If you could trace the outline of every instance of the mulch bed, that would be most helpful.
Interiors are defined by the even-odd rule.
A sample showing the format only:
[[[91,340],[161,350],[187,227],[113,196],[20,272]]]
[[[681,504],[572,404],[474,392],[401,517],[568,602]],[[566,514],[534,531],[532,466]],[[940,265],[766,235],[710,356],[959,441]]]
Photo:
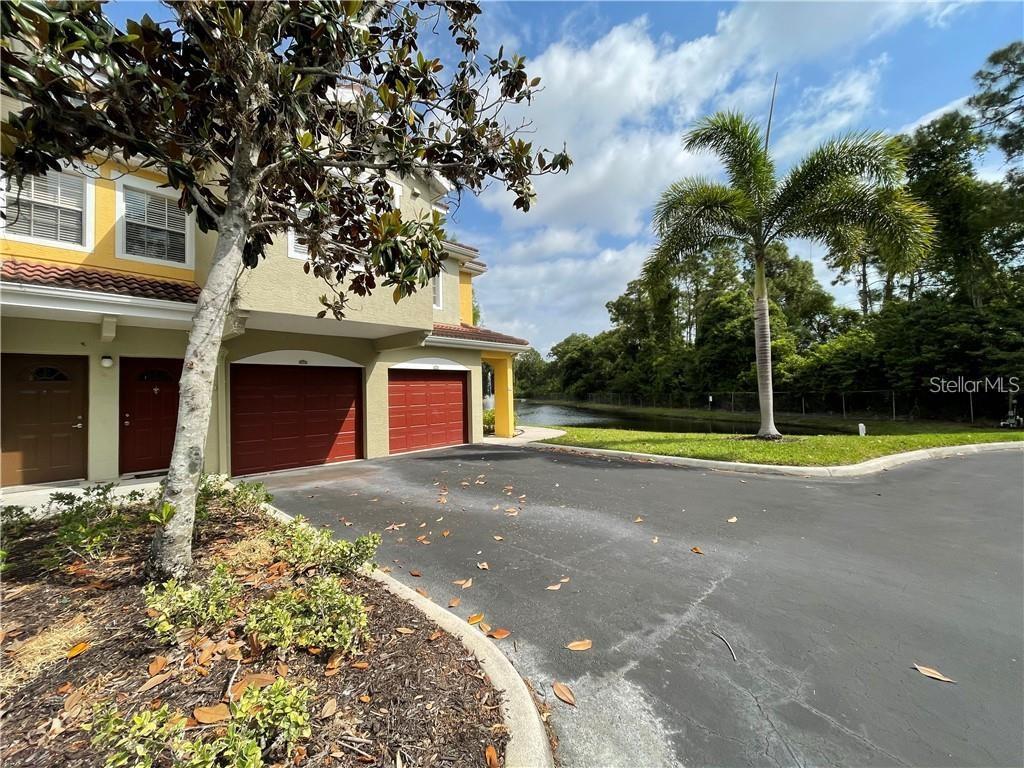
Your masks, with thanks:
[[[359,576],[348,580],[351,591],[362,596],[369,610],[369,637],[360,650],[330,669],[324,655],[296,649],[281,658],[271,649],[252,659],[238,619],[222,630],[175,645],[161,644],[147,624],[146,608],[140,590],[145,582],[141,572],[150,531],[141,530],[124,539],[110,558],[89,562],[68,558],[61,565],[47,569],[37,564],[54,534],[53,522],[34,523],[10,548],[9,567],[0,586],[2,606],[0,695],[0,762],[5,766],[60,766],[67,768],[102,766],[106,756],[95,749],[83,727],[100,701],[115,701],[122,714],[164,705],[188,715],[197,707],[225,701],[229,687],[251,674],[279,675],[311,687],[312,737],[297,749],[292,764],[315,766],[486,766],[485,751],[493,745],[500,763],[508,737],[499,711],[500,698],[477,663],[460,642],[372,580]],[[195,557],[200,574],[242,539],[249,540],[265,524],[258,515],[215,515],[200,525]],[[13,678],[13,658],[45,630],[58,631],[56,654],[32,675]],[[248,596],[255,591],[271,591],[290,577],[268,563],[239,568]],[[190,738],[202,727],[190,720]]]

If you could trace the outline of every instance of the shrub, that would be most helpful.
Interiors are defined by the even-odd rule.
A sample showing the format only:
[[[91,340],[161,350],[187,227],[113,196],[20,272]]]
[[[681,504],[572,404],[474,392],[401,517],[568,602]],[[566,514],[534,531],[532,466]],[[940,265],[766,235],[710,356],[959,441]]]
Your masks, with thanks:
[[[282,677],[266,688],[249,687],[231,707],[231,717],[222,734],[209,738],[203,735],[191,740],[184,736],[186,718],[180,713],[172,714],[166,704],[155,710],[143,710],[126,719],[111,703],[96,709],[92,721],[83,727],[92,734],[92,745],[109,752],[104,764],[109,768],[151,768],[156,764],[167,764],[168,757],[175,768],[261,768],[264,764],[262,744],[270,751],[281,745],[289,756],[297,741],[311,735],[307,689],[291,685]]]
[[[357,538],[353,541],[333,538],[331,531],[318,529],[309,525],[300,517],[288,523],[275,525],[268,532],[268,538],[278,549],[278,557],[297,569],[317,568],[329,573],[350,574],[372,560],[381,542],[380,534],[371,534]]]
[[[58,554],[66,550],[84,558],[95,559],[111,552],[124,535],[148,523],[146,494],[136,489],[125,494],[115,494],[116,482],[87,487],[79,494],[68,492],[58,492],[50,496],[50,507],[56,511],[58,516],[58,528],[55,545]]]
[[[241,594],[241,587],[230,574],[225,564],[218,564],[205,580],[184,586],[175,579],[170,580],[159,586],[151,584],[143,588],[143,594],[148,608],[152,614],[151,625],[158,636],[166,640],[172,639],[177,631],[188,628],[197,629],[205,625],[224,624],[233,614],[232,601]]]
[[[495,428],[495,421],[496,417],[495,413],[495,409],[484,409],[482,418],[484,434],[494,434]]]
[[[208,517],[214,507],[226,507],[236,512],[257,513],[262,511],[264,505],[271,502],[273,497],[261,483],[244,481],[229,487],[225,476],[202,474],[198,490],[196,502],[197,518],[202,519]]]
[[[292,647],[313,647],[334,651],[347,651],[355,648],[366,632],[367,616],[361,597],[347,594],[340,579],[332,575],[313,577],[304,588],[282,589],[270,598],[249,604],[245,627],[246,633],[255,635],[261,644],[282,649]]]
[[[0,538],[7,543],[12,539],[20,538],[34,518],[31,511],[20,505],[5,505],[0,508]]]

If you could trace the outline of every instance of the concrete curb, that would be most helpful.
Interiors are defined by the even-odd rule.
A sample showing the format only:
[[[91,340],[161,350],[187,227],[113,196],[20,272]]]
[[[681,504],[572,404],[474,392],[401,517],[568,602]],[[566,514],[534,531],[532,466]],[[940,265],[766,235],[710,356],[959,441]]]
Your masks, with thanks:
[[[1024,441],[970,444],[923,449],[880,457],[856,464],[832,466],[808,466],[770,465],[712,460],[563,445],[530,443],[526,447],[557,452],[614,457],[690,468],[756,474],[808,477],[857,477],[876,473],[914,462],[995,451],[1014,450],[1024,453]]]
[[[398,597],[412,604],[447,632],[457,637],[476,658],[496,689],[502,694],[501,711],[510,739],[505,751],[504,768],[554,768],[554,762],[547,734],[531,693],[514,666],[492,641],[461,618],[380,570],[373,570],[369,575]],[[270,505],[264,505],[269,515],[283,522],[292,522],[294,517]]]

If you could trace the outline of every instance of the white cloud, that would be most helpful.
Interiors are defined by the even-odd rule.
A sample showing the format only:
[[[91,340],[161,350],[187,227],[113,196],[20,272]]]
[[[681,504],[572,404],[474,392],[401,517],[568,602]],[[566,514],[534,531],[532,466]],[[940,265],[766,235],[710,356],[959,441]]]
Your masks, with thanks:
[[[500,217],[501,227],[491,238],[477,241],[492,270],[478,285],[486,324],[525,336],[543,350],[572,331],[594,332],[608,326],[604,303],[617,295],[637,272],[649,249],[649,209],[665,186],[683,176],[718,172],[714,157],[684,152],[680,135],[696,116],[720,108],[733,108],[764,117],[775,72],[780,72],[780,95],[795,87],[795,67],[803,62],[825,60],[841,72],[830,83],[803,88],[795,110],[777,120],[775,151],[790,160],[829,135],[853,128],[874,109],[880,79],[887,62],[884,55],[864,64],[853,58],[862,45],[917,16],[940,24],[942,12],[924,3],[746,3],[719,14],[714,33],[679,42],[657,32],[644,16],[593,35],[602,20],[599,8],[575,9],[574,21],[554,30],[563,36],[527,62],[529,74],[541,76],[544,89],[521,115],[533,123],[533,146],[560,149],[565,141],[575,164],[568,175],[539,178],[537,202],[527,215],[512,209],[510,196],[495,187],[484,192],[480,204]],[[603,251],[610,238],[628,245]]]
[[[962,111],[966,110],[966,104],[969,96],[962,96],[926,113],[915,120],[902,126],[896,133],[910,133],[945,114],[956,111]]]
[[[884,55],[869,62],[865,68],[851,69],[836,76],[829,85],[808,87],[803,92],[800,103],[796,111],[781,121],[782,137],[772,148],[776,156],[785,160],[794,160],[824,140],[848,130],[857,124],[873,106],[883,70],[889,61]]]

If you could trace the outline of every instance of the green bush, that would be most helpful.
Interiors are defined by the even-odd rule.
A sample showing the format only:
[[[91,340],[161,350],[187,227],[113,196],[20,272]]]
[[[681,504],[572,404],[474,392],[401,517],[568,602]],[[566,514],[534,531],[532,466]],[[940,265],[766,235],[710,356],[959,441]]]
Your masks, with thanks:
[[[4,542],[8,542],[12,539],[20,538],[33,519],[31,511],[20,505],[5,505],[0,508],[0,537]]]
[[[308,689],[291,685],[282,677],[266,688],[249,687],[231,707],[231,717],[222,734],[209,738],[204,734],[192,739],[184,737],[186,718],[180,714],[172,714],[166,704],[156,710],[143,710],[126,719],[111,703],[96,709],[92,720],[83,727],[92,734],[92,744],[108,753],[105,764],[109,768],[149,768],[170,763],[175,768],[261,768],[265,765],[262,744],[270,751],[283,744],[285,753],[289,756],[298,740],[311,736]]]
[[[246,633],[255,635],[261,644],[283,649],[293,647],[314,647],[332,651],[348,651],[357,647],[367,628],[367,615],[361,597],[347,593],[340,578],[332,575],[313,577],[304,588],[283,589],[267,599],[249,604],[245,627]]]
[[[189,628],[197,629],[203,626],[223,624],[235,613],[231,602],[241,594],[241,587],[230,574],[226,565],[218,564],[206,579],[185,586],[173,578],[160,586],[151,584],[143,588],[143,595],[148,609],[156,615],[151,618],[151,625],[158,636],[166,640],[172,639],[178,630]]]
[[[495,409],[485,409],[482,416],[483,424],[483,430],[484,434],[494,434],[495,428]]]
[[[197,491],[196,512],[198,519],[206,519],[214,507],[226,507],[235,512],[250,513],[262,512],[264,505],[270,503],[273,498],[262,483],[243,481],[229,487],[226,476],[203,474]]]
[[[277,556],[295,568],[303,570],[314,567],[329,573],[344,575],[353,573],[373,558],[381,542],[381,536],[375,533],[360,537],[352,541],[334,538],[329,530],[323,530],[312,527],[301,518],[297,518],[289,523],[275,525],[268,532],[268,537],[272,544],[278,548]]]
[[[50,508],[58,515],[58,529],[55,544],[56,554],[60,556],[67,552],[89,559],[96,559],[110,553],[116,546],[124,535],[148,524],[147,495],[138,489],[124,494],[115,494],[116,482],[87,487],[79,494],[68,492],[59,492],[50,495]]]

